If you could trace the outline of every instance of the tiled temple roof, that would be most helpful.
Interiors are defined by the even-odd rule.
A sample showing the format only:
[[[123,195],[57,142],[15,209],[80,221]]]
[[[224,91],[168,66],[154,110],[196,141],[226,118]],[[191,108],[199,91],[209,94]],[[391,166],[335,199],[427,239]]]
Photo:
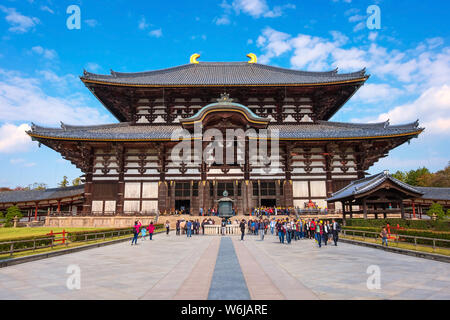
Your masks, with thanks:
[[[401,188],[405,189],[412,192],[420,195],[424,193],[412,186],[392,177],[387,171],[385,171],[362,179],[353,181],[348,185],[337,192],[333,193],[331,197],[327,199],[328,202],[332,202],[341,200],[364,194],[380,185],[387,180],[389,180]]]
[[[368,138],[416,135],[424,129],[418,127],[418,122],[402,125],[389,125],[388,121],[380,123],[368,124],[361,124],[321,121],[315,123],[289,124],[269,124],[268,129],[279,129],[279,138],[284,139],[314,140],[315,139],[345,139]],[[91,126],[73,126],[61,124],[61,128],[47,128],[32,124],[32,130],[27,132],[33,137],[40,138],[78,140],[100,140],[104,141],[113,140],[170,140],[172,134],[174,130],[182,128],[180,124],[167,125],[163,124],[159,125],[133,125],[127,122],[122,123]]]
[[[439,200],[450,200],[450,188],[432,187],[413,187],[423,193],[422,199]]]
[[[200,62],[197,64],[189,64],[153,71],[130,73],[124,73],[116,72],[111,70],[111,75],[104,75],[96,74],[85,71],[81,77],[84,82],[95,82],[115,84],[130,85],[167,86],[203,86],[226,85],[284,85],[307,84],[322,84],[348,82],[358,80],[365,81],[368,77],[364,69],[351,73],[338,74],[337,69],[326,72],[314,72],[293,70],[260,64],[243,62]]]
[[[62,188],[53,188],[42,190],[32,190],[10,191],[0,192],[0,203],[17,203],[22,202],[37,201],[59,199],[76,196],[83,195],[84,193],[84,184],[79,186],[74,186]]]

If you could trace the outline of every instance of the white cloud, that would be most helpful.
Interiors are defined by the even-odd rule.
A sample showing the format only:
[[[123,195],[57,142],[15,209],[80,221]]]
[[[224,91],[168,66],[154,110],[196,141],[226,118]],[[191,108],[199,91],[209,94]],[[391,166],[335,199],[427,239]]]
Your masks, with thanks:
[[[50,12],[48,13],[54,14],[54,11],[52,9],[47,6],[42,6],[39,8],[43,11]]]
[[[235,0],[232,2],[232,6],[237,13],[243,12],[255,18],[264,17],[268,18],[272,18],[279,17],[283,15],[283,9],[294,9],[295,5],[291,4],[287,4],[282,6],[276,6],[270,9],[266,1],[267,0]]]
[[[161,29],[156,29],[149,32],[149,35],[153,37],[160,38],[162,35],[162,29],[160,28]]]
[[[227,25],[231,23],[230,18],[229,20],[229,16],[224,14],[225,15],[223,15],[219,18],[217,18],[217,17],[213,20],[216,25]]]
[[[375,121],[381,121],[389,119],[392,124],[397,124],[414,121],[419,118],[422,126],[426,128],[425,134],[450,134],[450,85],[441,85],[443,86],[429,88],[424,92],[413,102],[398,106],[385,113],[380,114]]]
[[[0,153],[10,153],[21,152],[29,150],[33,145],[30,137],[26,133],[26,131],[31,129],[29,125],[24,123],[18,126],[13,124],[7,123],[0,126]]]
[[[145,17],[142,17],[138,24],[138,28],[142,30],[144,30],[149,27],[149,25],[146,21]]]
[[[57,54],[55,50],[51,49],[46,49],[40,46],[35,46],[31,48],[32,52],[42,56],[47,59],[51,60],[57,57]]]
[[[38,18],[25,16],[18,12],[17,12],[15,8],[7,8],[3,6],[0,6],[0,10],[6,13],[6,21],[12,26],[8,30],[12,32],[19,33],[25,33],[36,26],[40,21]]]
[[[12,158],[11,160],[10,158],[10,163],[14,165],[19,165],[25,167],[32,167],[36,165],[36,163],[34,162],[27,162],[25,159],[21,158]]]
[[[368,83],[361,87],[357,92],[353,98],[353,101],[358,102],[371,103],[382,102],[386,103],[388,101],[394,100],[404,92],[397,88],[391,86],[387,84],[376,84]]]
[[[74,86],[75,76],[69,75],[63,76],[59,76],[50,71],[42,71],[38,73],[45,79],[27,77],[19,73],[0,69],[0,119],[6,122],[23,121],[34,122],[47,125],[57,125],[61,121],[68,123],[79,124],[89,124],[104,123],[108,120],[108,115],[102,115],[96,108],[86,107],[86,99],[78,94],[72,92]],[[41,88],[42,83],[54,82],[54,87],[62,92],[67,92],[61,97],[46,94]]]

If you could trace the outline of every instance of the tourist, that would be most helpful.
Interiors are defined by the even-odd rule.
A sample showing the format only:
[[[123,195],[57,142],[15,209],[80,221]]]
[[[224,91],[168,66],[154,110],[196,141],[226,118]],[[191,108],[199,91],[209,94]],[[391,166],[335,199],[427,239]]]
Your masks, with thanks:
[[[180,235],[180,224],[181,224],[180,220],[177,220],[176,225],[176,235]]]
[[[165,224],[166,232],[167,237],[169,234],[170,228],[170,224],[168,220],[166,220]]]
[[[152,221],[148,227],[149,237],[150,240],[152,240],[152,236],[155,229],[155,227],[153,223]]]
[[[321,246],[323,232],[323,228],[322,221],[321,221],[316,224],[315,229],[316,240],[319,246],[319,249]]]
[[[330,232],[328,222],[327,220],[323,225],[323,229],[322,242],[323,240],[325,247],[327,244],[328,239],[328,235]]]
[[[260,238],[262,242],[264,240],[265,230],[265,224],[263,220],[260,220],[259,225]]]
[[[270,223],[270,228],[272,236],[274,233],[275,223],[276,225],[275,219],[272,219]]]
[[[243,218],[239,226],[241,231],[241,241],[245,240],[244,239],[245,229],[246,224],[244,219]]]
[[[289,245],[291,242],[292,230],[292,226],[289,220],[287,220],[285,224],[286,226],[286,240]]]
[[[146,234],[147,229],[145,227],[141,229],[141,236],[142,240],[145,240]]]
[[[137,245],[137,241],[140,230],[140,229],[142,225],[140,222],[141,221],[135,221],[135,223],[133,227],[133,236],[134,234],[131,245],[133,245],[133,242],[136,246]]]
[[[280,243],[284,243],[284,238],[285,230],[284,226],[282,222],[278,220],[276,226],[279,237]]]
[[[226,220],[224,217],[221,222],[221,234],[224,235],[225,235],[226,231]]]
[[[192,235],[192,223],[189,219],[186,223],[186,231],[187,237],[191,237]]]
[[[332,222],[332,230],[334,245],[337,246],[338,238],[339,238],[338,235],[340,231],[340,227],[339,223],[334,220],[336,219],[333,219]]]
[[[383,227],[382,232],[381,230],[380,236],[382,239],[382,247],[385,244],[387,248],[388,244],[387,238],[388,234],[386,230],[386,227]]]
[[[205,224],[208,222],[206,221],[208,220],[204,219],[201,224],[202,232],[203,236],[205,233]]]

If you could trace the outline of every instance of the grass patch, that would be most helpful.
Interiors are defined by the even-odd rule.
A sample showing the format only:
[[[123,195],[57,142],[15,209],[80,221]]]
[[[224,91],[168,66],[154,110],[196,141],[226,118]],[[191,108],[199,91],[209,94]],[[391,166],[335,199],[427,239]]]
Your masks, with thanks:
[[[399,242],[398,243],[392,240],[388,240],[388,246],[392,247],[404,249],[421,252],[441,254],[443,255],[450,256],[450,249],[436,247],[434,250],[433,247],[421,245],[416,245],[407,243]],[[347,239],[370,243],[381,244],[381,239],[369,238],[363,238],[362,236],[344,235],[346,236],[340,234],[339,237],[343,239]]]
[[[73,242],[63,245],[58,245],[51,248],[45,248],[41,249],[24,251],[15,253],[12,255],[8,254],[4,254],[0,255],[0,260],[2,260],[27,256],[45,253],[55,251],[67,249],[77,247],[81,247],[87,245],[98,243],[106,242],[119,239],[128,239],[131,241],[133,235],[127,234],[127,235],[111,237],[104,240],[103,239],[83,241],[81,242]],[[155,230],[154,235],[158,233],[164,232],[164,230]],[[76,229],[86,230],[89,228],[71,228]],[[147,236],[145,241],[149,241]],[[94,230],[98,230],[98,228],[93,228]],[[138,241],[142,241],[140,237]],[[79,230],[71,230],[74,231],[81,231]]]
[[[0,228],[0,242],[3,241],[13,240],[17,238],[38,236],[42,236],[48,234],[51,230],[55,233],[62,232],[64,229],[66,232],[83,231],[87,231],[98,230],[100,231],[106,229],[112,229],[110,228],[80,228],[46,227],[20,227],[16,228],[10,227],[12,228]]]

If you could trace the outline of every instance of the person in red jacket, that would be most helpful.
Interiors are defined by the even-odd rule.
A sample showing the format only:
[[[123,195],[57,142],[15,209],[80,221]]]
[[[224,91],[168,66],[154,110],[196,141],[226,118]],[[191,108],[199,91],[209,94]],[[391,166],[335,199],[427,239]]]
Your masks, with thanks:
[[[147,229],[148,229],[149,235],[149,239],[152,240],[152,236],[155,229],[155,227],[153,223],[154,222],[151,222]]]
[[[135,221],[135,225],[133,227],[133,231],[134,237],[133,237],[131,245],[133,245],[133,242],[136,246],[137,245],[137,241],[139,233],[140,233],[140,229],[142,225],[140,221]]]

